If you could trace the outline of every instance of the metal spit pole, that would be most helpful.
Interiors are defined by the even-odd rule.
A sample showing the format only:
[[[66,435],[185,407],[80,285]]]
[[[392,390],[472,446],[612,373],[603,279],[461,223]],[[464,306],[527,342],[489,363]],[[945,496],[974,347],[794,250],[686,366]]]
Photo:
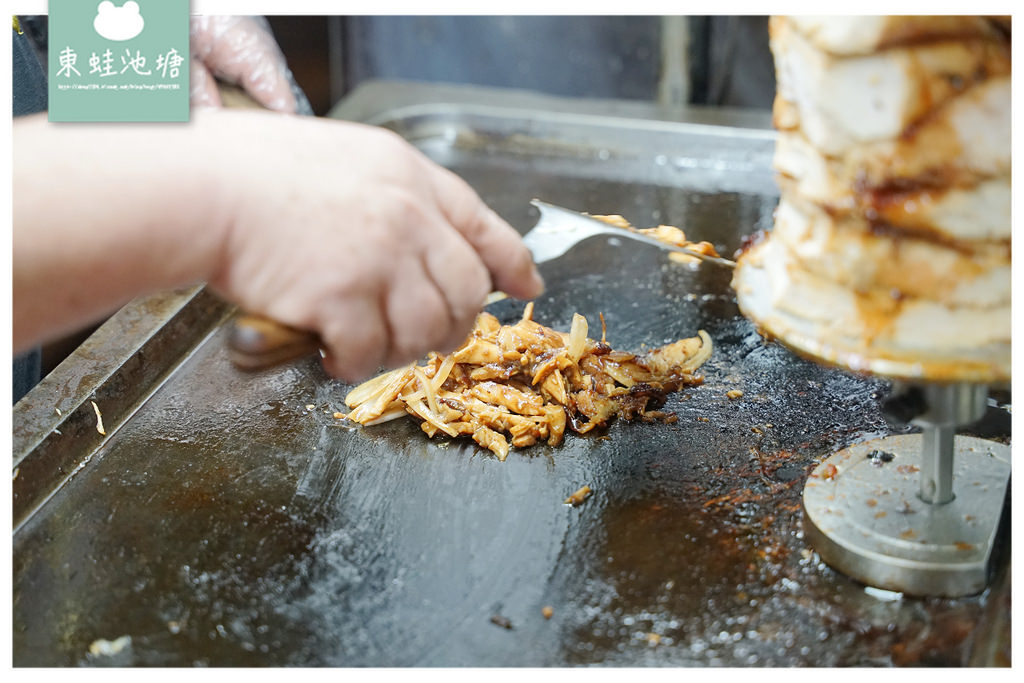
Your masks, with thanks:
[[[913,421],[922,427],[923,437],[919,496],[922,501],[934,505],[946,504],[954,499],[953,480],[954,441],[957,427],[978,419],[984,414],[987,403],[987,386],[982,384],[960,384],[929,385],[925,390],[926,412]]]

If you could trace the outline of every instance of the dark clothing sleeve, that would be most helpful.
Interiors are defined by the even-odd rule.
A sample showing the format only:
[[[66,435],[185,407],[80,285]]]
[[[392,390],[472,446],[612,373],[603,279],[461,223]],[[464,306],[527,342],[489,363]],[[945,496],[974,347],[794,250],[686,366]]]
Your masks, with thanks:
[[[13,46],[12,75],[12,105],[14,117],[45,111],[47,107],[47,78],[27,34],[15,31],[12,42]],[[21,398],[39,381],[41,369],[41,353],[38,348],[15,357],[13,365],[13,399],[15,403]]]
[[[44,111],[47,107],[47,78],[26,33],[15,32],[12,40],[13,54],[12,93],[13,115],[20,116]]]

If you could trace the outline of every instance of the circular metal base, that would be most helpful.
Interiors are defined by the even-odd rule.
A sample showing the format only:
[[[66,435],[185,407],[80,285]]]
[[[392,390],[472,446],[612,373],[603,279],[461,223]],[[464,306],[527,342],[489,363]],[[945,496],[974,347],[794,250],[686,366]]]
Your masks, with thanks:
[[[918,596],[958,597],[982,592],[988,581],[990,560],[1004,505],[1011,468],[1009,446],[974,437],[956,436],[954,446],[954,499],[948,503],[932,506],[919,498],[922,444],[922,435],[896,435],[855,444],[829,457],[813,471],[804,488],[805,535],[808,541],[828,565],[868,585]]]

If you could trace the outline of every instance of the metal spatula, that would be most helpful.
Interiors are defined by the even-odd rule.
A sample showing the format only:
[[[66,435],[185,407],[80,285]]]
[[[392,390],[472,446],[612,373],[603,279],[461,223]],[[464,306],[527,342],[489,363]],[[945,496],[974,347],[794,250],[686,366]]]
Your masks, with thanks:
[[[669,244],[654,239],[643,234],[611,225],[590,215],[574,211],[536,199],[530,202],[540,210],[540,220],[523,238],[524,243],[532,253],[535,263],[540,264],[558,257],[564,254],[575,245],[588,238],[603,234],[637,241],[652,245],[665,250],[678,252],[709,262],[728,267],[735,267],[735,262],[720,257],[707,255],[687,248]]]
[[[736,263],[720,257],[709,256],[693,250],[664,243],[641,234],[613,226],[591,216],[534,199],[530,202],[540,210],[540,221],[524,236],[524,242],[531,252],[536,264],[552,260],[564,254],[575,245],[592,236],[605,234],[646,243],[663,249],[682,253],[723,266],[733,267]],[[268,368],[315,352],[320,346],[318,337],[313,333],[289,327],[262,316],[244,314],[233,320],[228,339],[229,352],[233,363],[240,368],[254,370]]]

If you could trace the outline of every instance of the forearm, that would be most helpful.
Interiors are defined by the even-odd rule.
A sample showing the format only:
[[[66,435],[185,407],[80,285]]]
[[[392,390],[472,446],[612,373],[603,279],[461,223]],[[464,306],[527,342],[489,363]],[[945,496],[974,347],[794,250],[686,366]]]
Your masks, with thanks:
[[[15,123],[14,147],[14,343],[16,351],[93,320],[138,294],[203,280],[226,299],[246,309],[319,334],[325,346],[327,371],[349,380],[361,379],[380,366],[408,363],[429,350],[453,349],[467,335],[488,291],[496,287],[518,298],[532,298],[543,285],[516,231],[490,210],[464,181],[434,163],[394,133],[359,124],[261,112],[215,110],[195,114],[191,125],[89,126],[48,125],[43,119]]]
[[[204,280],[214,268],[226,229],[229,200],[218,184],[217,160],[205,148],[207,133],[197,131],[194,124],[125,126],[50,124],[41,116],[16,121],[13,145],[13,315],[15,352],[101,318],[138,294]]]

